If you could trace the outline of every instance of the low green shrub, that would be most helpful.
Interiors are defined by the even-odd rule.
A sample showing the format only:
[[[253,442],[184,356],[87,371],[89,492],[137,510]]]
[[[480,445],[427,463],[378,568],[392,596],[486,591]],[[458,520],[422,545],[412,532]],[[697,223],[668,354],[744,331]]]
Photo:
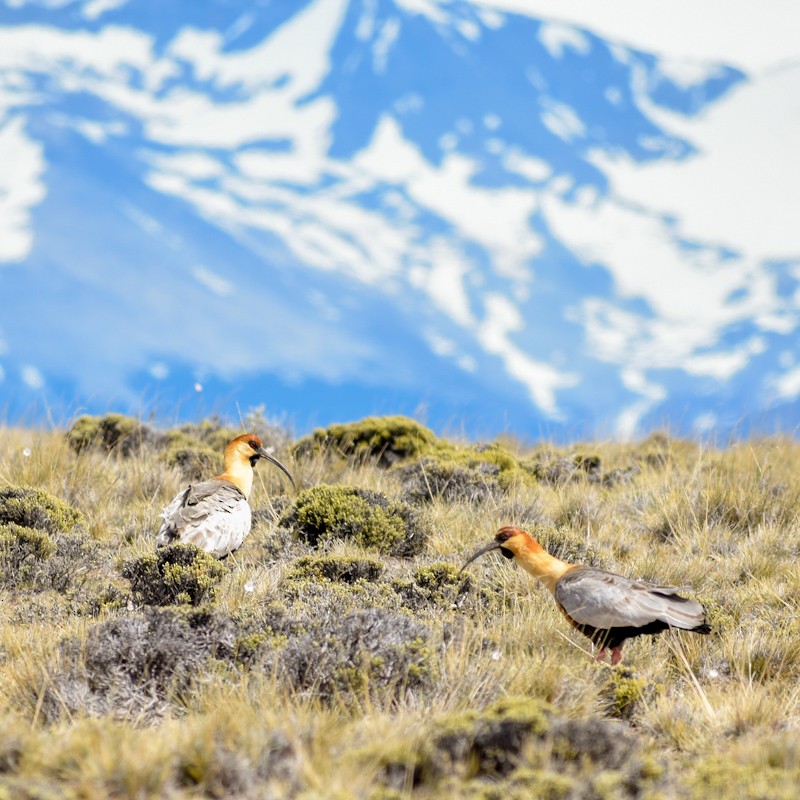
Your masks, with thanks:
[[[295,580],[309,579],[314,580],[325,580],[335,582],[354,583],[358,581],[377,581],[384,569],[384,565],[375,559],[339,556],[332,556],[320,557],[306,556],[295,561],[286,579]]]
[[[374,608],[396,611],[398,607],[398,599],[396,591],[390,583],[383,581],[356,580],[352,582],[321,580],[310,578],[287,577],[280,583],[280,598],[289,610],[297,631],[306,632],[315,628],[322,619],[340,619],[349,614],[367,608]]]
[[[11,523],[19,526],[38,529],[50,534],[69,532],[85,523],[83,515],[71,505],[41,489],[22,486],[6,486],[0,490],[0,525]]]
[[[190,482],[199,481],[214,475],[220,474],[224,471],[223,451],[215,451],[205,446],[192,446],[184,444],[175,444],[168,447],[164,455],[164,460],[167,465],[177,467],[180,471],[185,481]]]
[[[50,558],[55,551],[55,544],[48,534],[40,530],[10,523],[0,526],[0,585],[7,587],[17,587],[31,583],[42,562]]]
[[[119,414],[109,414],[101,417],[88,415],[83,415],[76,420],[67,433],[67,442],[77,454],[94,448],[108,452],[115,451],[124,456],[130,456],[147,448],[158,447],[163,444],[163,435],[151,427],[132,418]]]
[[[557,452],[545,449],[540,451],[526,461],[525,467],[542,483],[549,485],[563,485],[570,482],[581,481],[598,482],[602,480],[602,463],[600,457],[594,454],[576,453],[568,457],[562,456]]]
[[[410,786],[425,788],[446,796],[450,787],[457,787],[458,795],[471,798],[540,797],[603,797],[608,786],[614,787],[613,797],[632,798],[651,788],[660,771],[641,757],[639,744],[619,722],[595,719],[568,719],[558,715],[548,703],[535,698],[508,696],[494,703],[483,711],[473,710],[442,715],[433,719],[407,747],[381,748],[379,781],[388,788],[400,790]]]
[[[301,458],[322,452],[330,452],[344,457],[368,460],[373,460],[378,466],[388,467],[400,461],[418,457],[436,451],[441,445],[441,441],[429,429],[409,418],[401,416],[369,417],[356,422],[332,425],[324,429],[317,429],[311,435],[300,440],[295,447],[295,454]]]
[[[24,589],[38,592],[52,590],[62,593],[81,587],[99,563],[99,546],[90,536],[80,532],[72,534],[56,533],[53,537],[43,530],[10,524],[0,525],[0,586],[10,589]]]
[[[157,606],[186,604],[196,606],[212,601],[215,597],[217,586],[226,572],[226,567],[217,559],[191,544],[176,543],[158,549],[154,552],[125,561],[120,568],[121,575],[130,581],[134,599],[140,604]]]
[[[428,457],[399,468],[397,473],[404,490],[404,499],[411,503],[423,503],[438,499],[447,503],[456,503],[460,502],[481,503],[498,499],[505,491],[498,480],[499,466],[485,462],[472,466],[457,463],[456,461]]]
[[[440,611],[462,606],[472,589],[472,582],[469,573],[460,573],[457,567],[447,563],[437,562],[416,568],[410,579],[396,578],[391,585],[399,595],[404,606],[414,611]]]
[[[426,533],[416,512],[404,503],[391,500],[379,492],[338,485],[320,485],[298,493],[291,510],[282,519],[280,524],[295,530],[301,539],[314,547],[324,547],[327,543],[337,539],[343,539],[393,555],[408,556],[419,552],[424,545]]]

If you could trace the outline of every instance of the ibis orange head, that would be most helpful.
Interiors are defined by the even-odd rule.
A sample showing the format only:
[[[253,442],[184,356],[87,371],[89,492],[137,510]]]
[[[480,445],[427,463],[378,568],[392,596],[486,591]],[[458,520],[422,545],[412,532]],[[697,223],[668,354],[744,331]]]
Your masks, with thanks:
[[[505,526],[498,531],[491,543],[481,548],[471,556],[463,566],[462,570],[470,563],[482,555],[492,550],[498,549],[505,558],[514,559],[528,572],[543,583],[551,592],[555,590],[555,583],[561,576],[574,566],[554,557],[548,553],[544,549],[534,538],[524,531],[514,526]]]
[[[286,467],[265,448],[261,439],[252,432],[238,437],[229,442],[225,449],[224,458],[226,473],[232,472],[238,467],[248,463],[251,468],[255,466],[259,459],[264,458],[278,467],[289,479],[292,485],[296,489],[295,481]]]
[[[464,564],[461,569],[465,569],[469,564],[481,556],[494,550],[498,550],[506,558],[511,559],[532,548],[542,549],[538,543],[524,531],[513,526],[505,526],[498,531],[491,542],[477,550]]]

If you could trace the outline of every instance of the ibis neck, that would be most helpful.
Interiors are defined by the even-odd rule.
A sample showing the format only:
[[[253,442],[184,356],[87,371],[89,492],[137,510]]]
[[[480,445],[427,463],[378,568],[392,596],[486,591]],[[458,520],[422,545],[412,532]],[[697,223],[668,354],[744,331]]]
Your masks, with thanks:
[[[527,572],[543,584],[554,594],[557,581],[567,572],[576,566],[565,562],[551,555],[541,548],[528,547],[523,551],[515,554],[515,558]]]
[[[224,473],[219,478],[230,482],[237,486],[248,500],[252,489],[254,470],[248,461],[235,460],[225,464],[226,468]]]

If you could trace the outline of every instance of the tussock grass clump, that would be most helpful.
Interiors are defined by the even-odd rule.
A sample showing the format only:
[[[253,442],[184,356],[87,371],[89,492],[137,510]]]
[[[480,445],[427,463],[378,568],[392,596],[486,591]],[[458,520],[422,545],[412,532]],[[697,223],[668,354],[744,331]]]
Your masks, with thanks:
[[[322,452],[326,452],[348,458],[374,461],[377,466],[389,467],[403,460],[414,458],[436,451],[440,446],[440,440],[429,429],[409,418],[401,416],[369,417],[357,422],[333,425],[327,428],[315,430],[313,434],[300,440],[295,447],[295,454],[299,457],[305,457]]]
[[[735,745],[732,752],[720,753],[710,753],[696,765],[696,769],[690,777],[690,790],[687,796],[694,800],[703,800],[711,796],[723,800],[760,800],[765,797],[774,800],[793,800],[797,795],[797,788],[800,783],[800,749],[796,735],[792,732],[770,736],[768,741],[760,742],[747,739]]]
[[[287,576],[288,580],[302,580],[307,579],[349,583],[354,583],[358,581],[377,581],[384,570],[384,566],[381,562],[374,559],[339,556],[316,557],[308,556],[300,558],[296,561]]]
[[[426,533],[417,514],[402,502],[391,500],[381,493],[340,485],[320,485],[299,493],[290,512],[283,517],[280,524],[296,531],[301,539],[314,547],[322,547],[337,539],[349,540],[362,546],[399,556],[409,556],[420,551],[424,545]]]
[[[784,526],[796,523],[800,504],[800,482],[793,475],[790,481],[781,481],[772,474],[773,469],[758,469],[755,463],[748,464],[745,453],[733,451],[729,455],[730,461],[720,462],[718,457],[709,458],[707,463],[701,463],[695,469],[690,482],[680,472],[663,478],[663,482],[649,495],[643,518],[644,528],[655,537],[663,541],[681,541],[691,537],[694,530],[701,526],[718,531],[721,539],[717,545],[722,552],[729,551],[736,543],[760,526]]]
[[[71,637],[61,642],[56,666],[43,678],[43,685],[27,687],[35,696],[30,700],[39,705],[44,719],[52,722],[68,714],[96,716],[109,714],[118,717],[157,717],[165,712],[170,704],[182,702],[197,675],[210,659],[231,660],[234,654],[235,626],[226,617],[204,610],[149,609],[141,616],[128,616],[89,626],[85,637]]]
[[[329,701],[344,695],[373,699],[398,698],[430,684],[433,678],[434,666],[429,645],[430,633],[427,627],[405,615],[378,609],[353,612],[341,619],[329,618],[307,634],[291,639],[280,656],[279,667],[281,677],[296,691]]]
[[[186,604],[196,606],[213,601],[217,587],[227,569],[220,561],[191,544],[176,543],[158,549],[154,552],[124,561],[120,567],[120,573],[130,581],[132,593],[138,603],[157,606]]]
[[[401,598],[404,606],[417,611],[429,610],[435,612],[452,609],[463,605],[473,589],[473,583],[468,573],[460,573],[457,567],[451,564],[442,562],[435,562],[430,564],[421,566],[414,570],[410,579],[397,578],[392,582],[392,586]]]
[[[176,756],[175,772],[177,787],[189,789],[193,796],[217,798],[254,797],[268,797],[293,796],[290,785],[295,782],[294,768],[297,758],[295,749],[283,732],[265,732],[262,752],[255,756],[243,753],[232,744],[225,745],[217,740],[218,731],[212,730],[205,735],[197,737],[186,744]],[[265,785],[270,779],[279,778],[280,787]]]
[[[43,531],[10,523],[0,527],[0,585],[6,586],[23,585],[30,582],[36,569],[54,553],[55,545],[51,537]]]
[[[126,457],[140,452],[144,449],[160,446],[163,442],[163,435],[133,418],[118,414],[109,414],[104,416],[83,415],[77,419],[67,433],[67,440],[71,448],[78,453],[91,449],[97,449],[107,452],[115,451]]]
[[[194,752],[183,753],[179,758],[176,771],[178,786],[198,790],[206,797],[234,797],[247,796],[254,788],[258,779],[256,769],[243,755],[222,746],[218,745],[210,750],[197,748]]]
[[[404,499],[411,503],[420,503],[429,502],[437,498],[444,502],[453,503],[461,502],[480,503],[499,498],[505,492],[497,478],[501,468],[497,465],[485,462],[472,466],[429,457],[399,468],[398,475],[404,490]]]
[[[0,525],[12,523],[18,526],[38,529],[49,534],[72,531],[76,527],[86,524],[83,515],[68,503],[39,488],[10,486],[0,489]]]
[[[602,460],[597,454],[576,453],[566,457],[552,450],[542,450],[528,461],[527,465],[538,481],[550,485],[562,485],[573,481],[586,480],[590,482],[599,482],[602,477]]]
[[[536,698],[512,696],[497,701],[482,711],[472,710],[435,717],[411,740],[381,752],[380,780],[385,787],[397,790],[415,787],[423,797],[449,796],[454,792],[463,797],[556,797],[608,796],[602,787],[613,788],[610,797],[638,797],[644,790],[654,788],[660,768],[643,757],[639,743],[618,723],[597,719],[569,719],[559,715],[551,705]]]

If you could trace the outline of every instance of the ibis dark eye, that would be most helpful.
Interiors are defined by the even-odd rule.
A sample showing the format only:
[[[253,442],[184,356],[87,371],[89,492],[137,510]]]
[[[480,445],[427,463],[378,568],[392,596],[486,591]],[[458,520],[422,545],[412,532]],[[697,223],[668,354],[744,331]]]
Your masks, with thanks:
[[[505,542],[512,537],[511,533],[507,531],[497,533],[496,537],[496,541],[501,542]]]
[[[249,441],[249,444],[252,449],[257,450],[258,448],[258,444],[254,441],[250,440],[252,441]]]

